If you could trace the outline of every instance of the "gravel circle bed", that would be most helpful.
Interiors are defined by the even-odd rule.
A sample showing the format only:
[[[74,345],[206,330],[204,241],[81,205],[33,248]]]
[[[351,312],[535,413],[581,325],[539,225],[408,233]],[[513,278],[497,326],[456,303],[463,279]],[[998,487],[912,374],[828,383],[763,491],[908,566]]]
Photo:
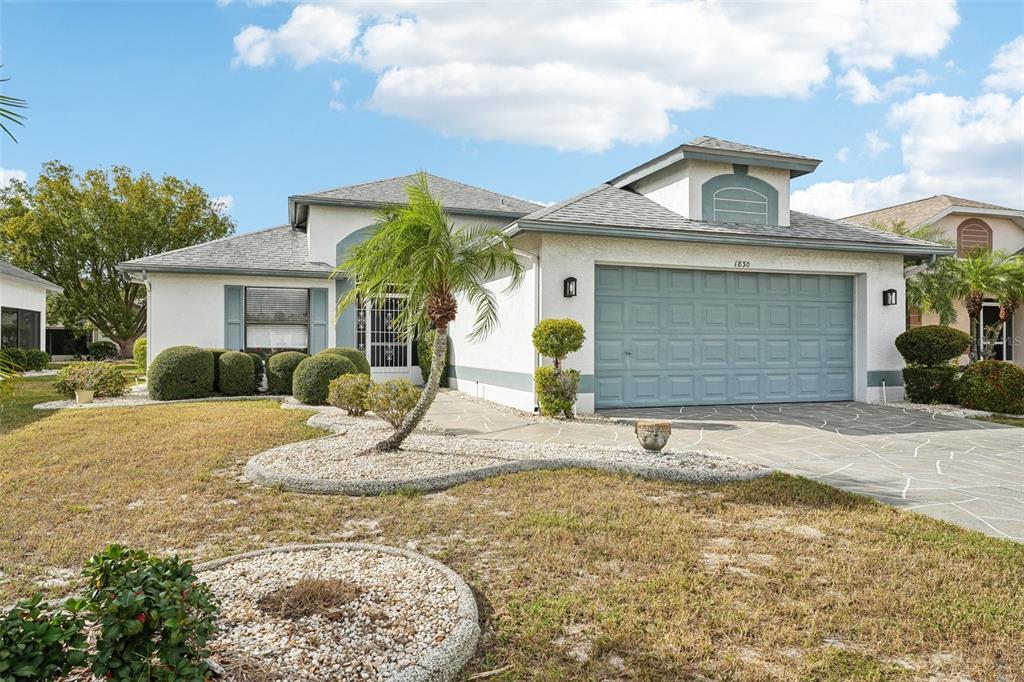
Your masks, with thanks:
[[[473,654],[480,634],[477,608],[471,590],[460,577],[444,565],[418,553],[380,545],[356,543],[287,546],[238,555],[196,566],[198,577],[212,589],[220,604],[220,632],[211,644],[214,661],[223,661],[227,674],[223,679],[232,680],[233,665],[243,660],[249,672],[256,668],[264,679],[301,682],[317,680],[394,680],[404,682],[453,679]],[[318,614],[288,617],[265,609],[265,600],[280,590],[291,587],[303,579],[340,581],[352,588],[352,596],[328,616]]]
[[[997,413],[987,411],[965,408],[957,405],[939,404],[924,404],[905,401],[891,401],[883,405],[884,406],[908,410],[914,410],[929,413],[933,415],[966,418],[989,417]],[[1018,415],[1005,415],[1009,417],[1024,419],[1024,416]]]
[[[675,451],[667,449],[661,453],[649,453],[632,444],[615,447],[592,445],[542,443],[467,438],[419,431],[410,436],[398,452],[362,454],[390,432],[390,427],[377,419],[344,417],[338,410],[322,410],[308,419],[309,425],[334,432],[338,435],[278,446],[255,456],[245,466],[245,477],[259,485],[317,494],[376,495],[402,490],[433,491],[502,474],[539,469],[588,468],[667,480],[700,483],[714,483],[749,479],[767,475],[771,470],[759,465],[705,451]]]
[[[291,397],[282,395],[259,394],[238,396],[213,396],[205,398],[160,401],[152,399],[144,392],[133,391],[123,396],[108,398],[95,398],[92,403],[79,404],[73,399],[44,402],[34,405],[33,409],[40,410],[85,409],[151,406],[206,402],[250,400],[261,400],[265,399],[281,401]]]

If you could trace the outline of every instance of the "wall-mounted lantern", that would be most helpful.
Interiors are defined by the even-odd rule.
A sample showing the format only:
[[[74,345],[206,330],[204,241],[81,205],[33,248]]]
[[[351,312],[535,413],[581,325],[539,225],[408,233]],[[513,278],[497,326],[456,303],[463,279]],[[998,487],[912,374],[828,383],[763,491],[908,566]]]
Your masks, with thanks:
[[[882,301],[884,306],[891,306],[897,304],[897,291],[894,289],[887,289],[882,292],[883,296]]]
[[[577,295],[577,279],[574,277],[568,277],[563,280],[563,296],[567,298],[574,297]]]

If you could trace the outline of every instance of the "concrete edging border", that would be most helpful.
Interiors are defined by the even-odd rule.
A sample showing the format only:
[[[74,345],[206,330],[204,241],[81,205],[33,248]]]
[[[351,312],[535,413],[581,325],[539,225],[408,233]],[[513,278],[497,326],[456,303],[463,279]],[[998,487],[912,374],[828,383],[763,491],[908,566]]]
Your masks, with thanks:
[[[420,553],[381,544],[345,542],[334,543],[284,545],[229,556],[195,565],[194,569],[197,574],[224,566],[237,561],[271,554],[326,549],[343,549],[380,552],[417,561],[441,573],[448,581],[456,593],[458,601],[455,626],[441,644],[429,651],[411,666],[392,678],[397,682],[429,682],[454,680],[475,652],[481,632],[476,601],[471,589],[461,577],[446,565]]]

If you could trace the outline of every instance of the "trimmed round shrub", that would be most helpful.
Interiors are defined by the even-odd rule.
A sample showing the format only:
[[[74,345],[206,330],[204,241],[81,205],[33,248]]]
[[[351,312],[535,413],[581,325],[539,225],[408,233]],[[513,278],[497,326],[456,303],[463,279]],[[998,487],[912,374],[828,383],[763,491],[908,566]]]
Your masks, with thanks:
[[[218,362],[219,366],[220,393],[228,396],[251,395],[256,391],[255,376],[252,359],[247,353],[233,351],[229,351],[220,355]]]
[[[434,342],[436,335],[436,330],[430,329],[417,339],[417,352],[419,365],[424,384],[428,381],[432,364],[433,348]],[[445,385],[446,373],[445,371],[448,365],[450,349],[446,346],[444,357],[440,385]]]
[[[229,352],[229,349],[219,348],[206,348],[213,355],[214,367],[214,392],[221,392],[220,383],[220,367],[219,358],[225,353]]]
[[[997,360],[985,360],[968,366],[961,376],[957,390],[960,404],[967,408],[1016,415],[1024,414],[1024,370],[1011,363]]]
[[[954,328],[938,325],[929,325],[910,329],[896,337],[895,344],[898,350],[908,364],[926,367],[935,367],[947,364],[954,360],[968,350],[972,340],[970,334]]]
[[[344,356],[332,353],[328,353],[306,358],[296,367],[293,375],[292,394],[299,402],[312,405],[326,404],[329,386],[331,381],[344,374],[357,374],[354,364]]]
[[[27,371],[27,354],[26,350],[18,347],[4,347],[2,350],[7,356],[9,360],[15,367],[17,371]]]
[[[959,368],[951,365],[936,367],[908,367],[903,370],[904,385],[906,398],[914,403],[933,404],[956,404]]]
[[[336,348],[328,348],[317,354],[337,354],[350,360],[355,367],[357,372],[370,376],[370,365],[364,353],[355,348],[347,347],[338,347]]]
[[[256,390],[260,389],[262,385],[265,371],[265,364],[261,355],[254,352],[249,352],[245,353],[253,360],[254,377]]]
[[[585,330],[581,323],[572,319],[546,319],[540,321],[533,330],[532,335],[533,345],[540,355],[551,358],[555,361],[556,369],[560,367],[561,361],[570,353],[578,351],[582,346],[585,339]]]
[[[344,374],[331,381],[329,385],[327,402],[331,405],[345,410],[350,416],[362,416],[369,408],[369,392],[373,382],[368,375],[359,372],[352,374]]]
[[[55,389],[65,397],[72,397],[77,390],[94,390],[94,397],[117,397],[125,394],[129,388],[129,382],[118,366],[108,362],[89,361],[72,363],[59,370],[56,376],[54,384]]]
[[[145,371],[147,366],[147,337],[140,337],[133,343],[133,358],[137,368],[141,371]]]
[[[283,351],[270,356],[266,363],[266,370],[268,382],[268,392],[273,395],[288,395],[292,394],[293,374],[298,365],[309,356],[305,353],[297,351]]]
[[[119,347],[111,341],[102,340],[94,342],[88,344],[87,349],[88,357],[92,360],[105,360],[114,359],[118,357],[120,353]]]
[[[407,379],[394,379],[372,385],[369,391],[369,407],[376,415],[389,423],[396,429],[401,425],[405,418],[418,402],[421,391]]]
[[[208,350],[193,346],[173,346],[164,350],[155,357],[148,370],[148,388],[150,397],[156,400],[171,400],[192,399],[209,397],[214,391],[214,364],[213,354]]]
[[[578,371],[573,369],[558,371],[553,367],[543,365],[535,370],[535,388],[541,412],[544,416],[574,418],[573,407],[576,401],[577,390],[581,375]]]
[[[48,366],[51,358],[49,353],[39,349],[27,349],[25,352],[25,362],[24,369],[28,371],[36,371],[45,370]]]

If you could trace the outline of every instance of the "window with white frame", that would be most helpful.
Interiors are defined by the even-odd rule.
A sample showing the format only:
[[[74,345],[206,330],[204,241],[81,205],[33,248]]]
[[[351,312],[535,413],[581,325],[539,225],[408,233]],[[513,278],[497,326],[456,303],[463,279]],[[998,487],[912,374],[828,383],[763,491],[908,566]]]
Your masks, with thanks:
[[[270,353],[282,350],[296,350],[307,352],[309,347],[309,330],[310,314],[308,289],[296,288],[249,287],[245,288],[245,347],[250,352]]]

